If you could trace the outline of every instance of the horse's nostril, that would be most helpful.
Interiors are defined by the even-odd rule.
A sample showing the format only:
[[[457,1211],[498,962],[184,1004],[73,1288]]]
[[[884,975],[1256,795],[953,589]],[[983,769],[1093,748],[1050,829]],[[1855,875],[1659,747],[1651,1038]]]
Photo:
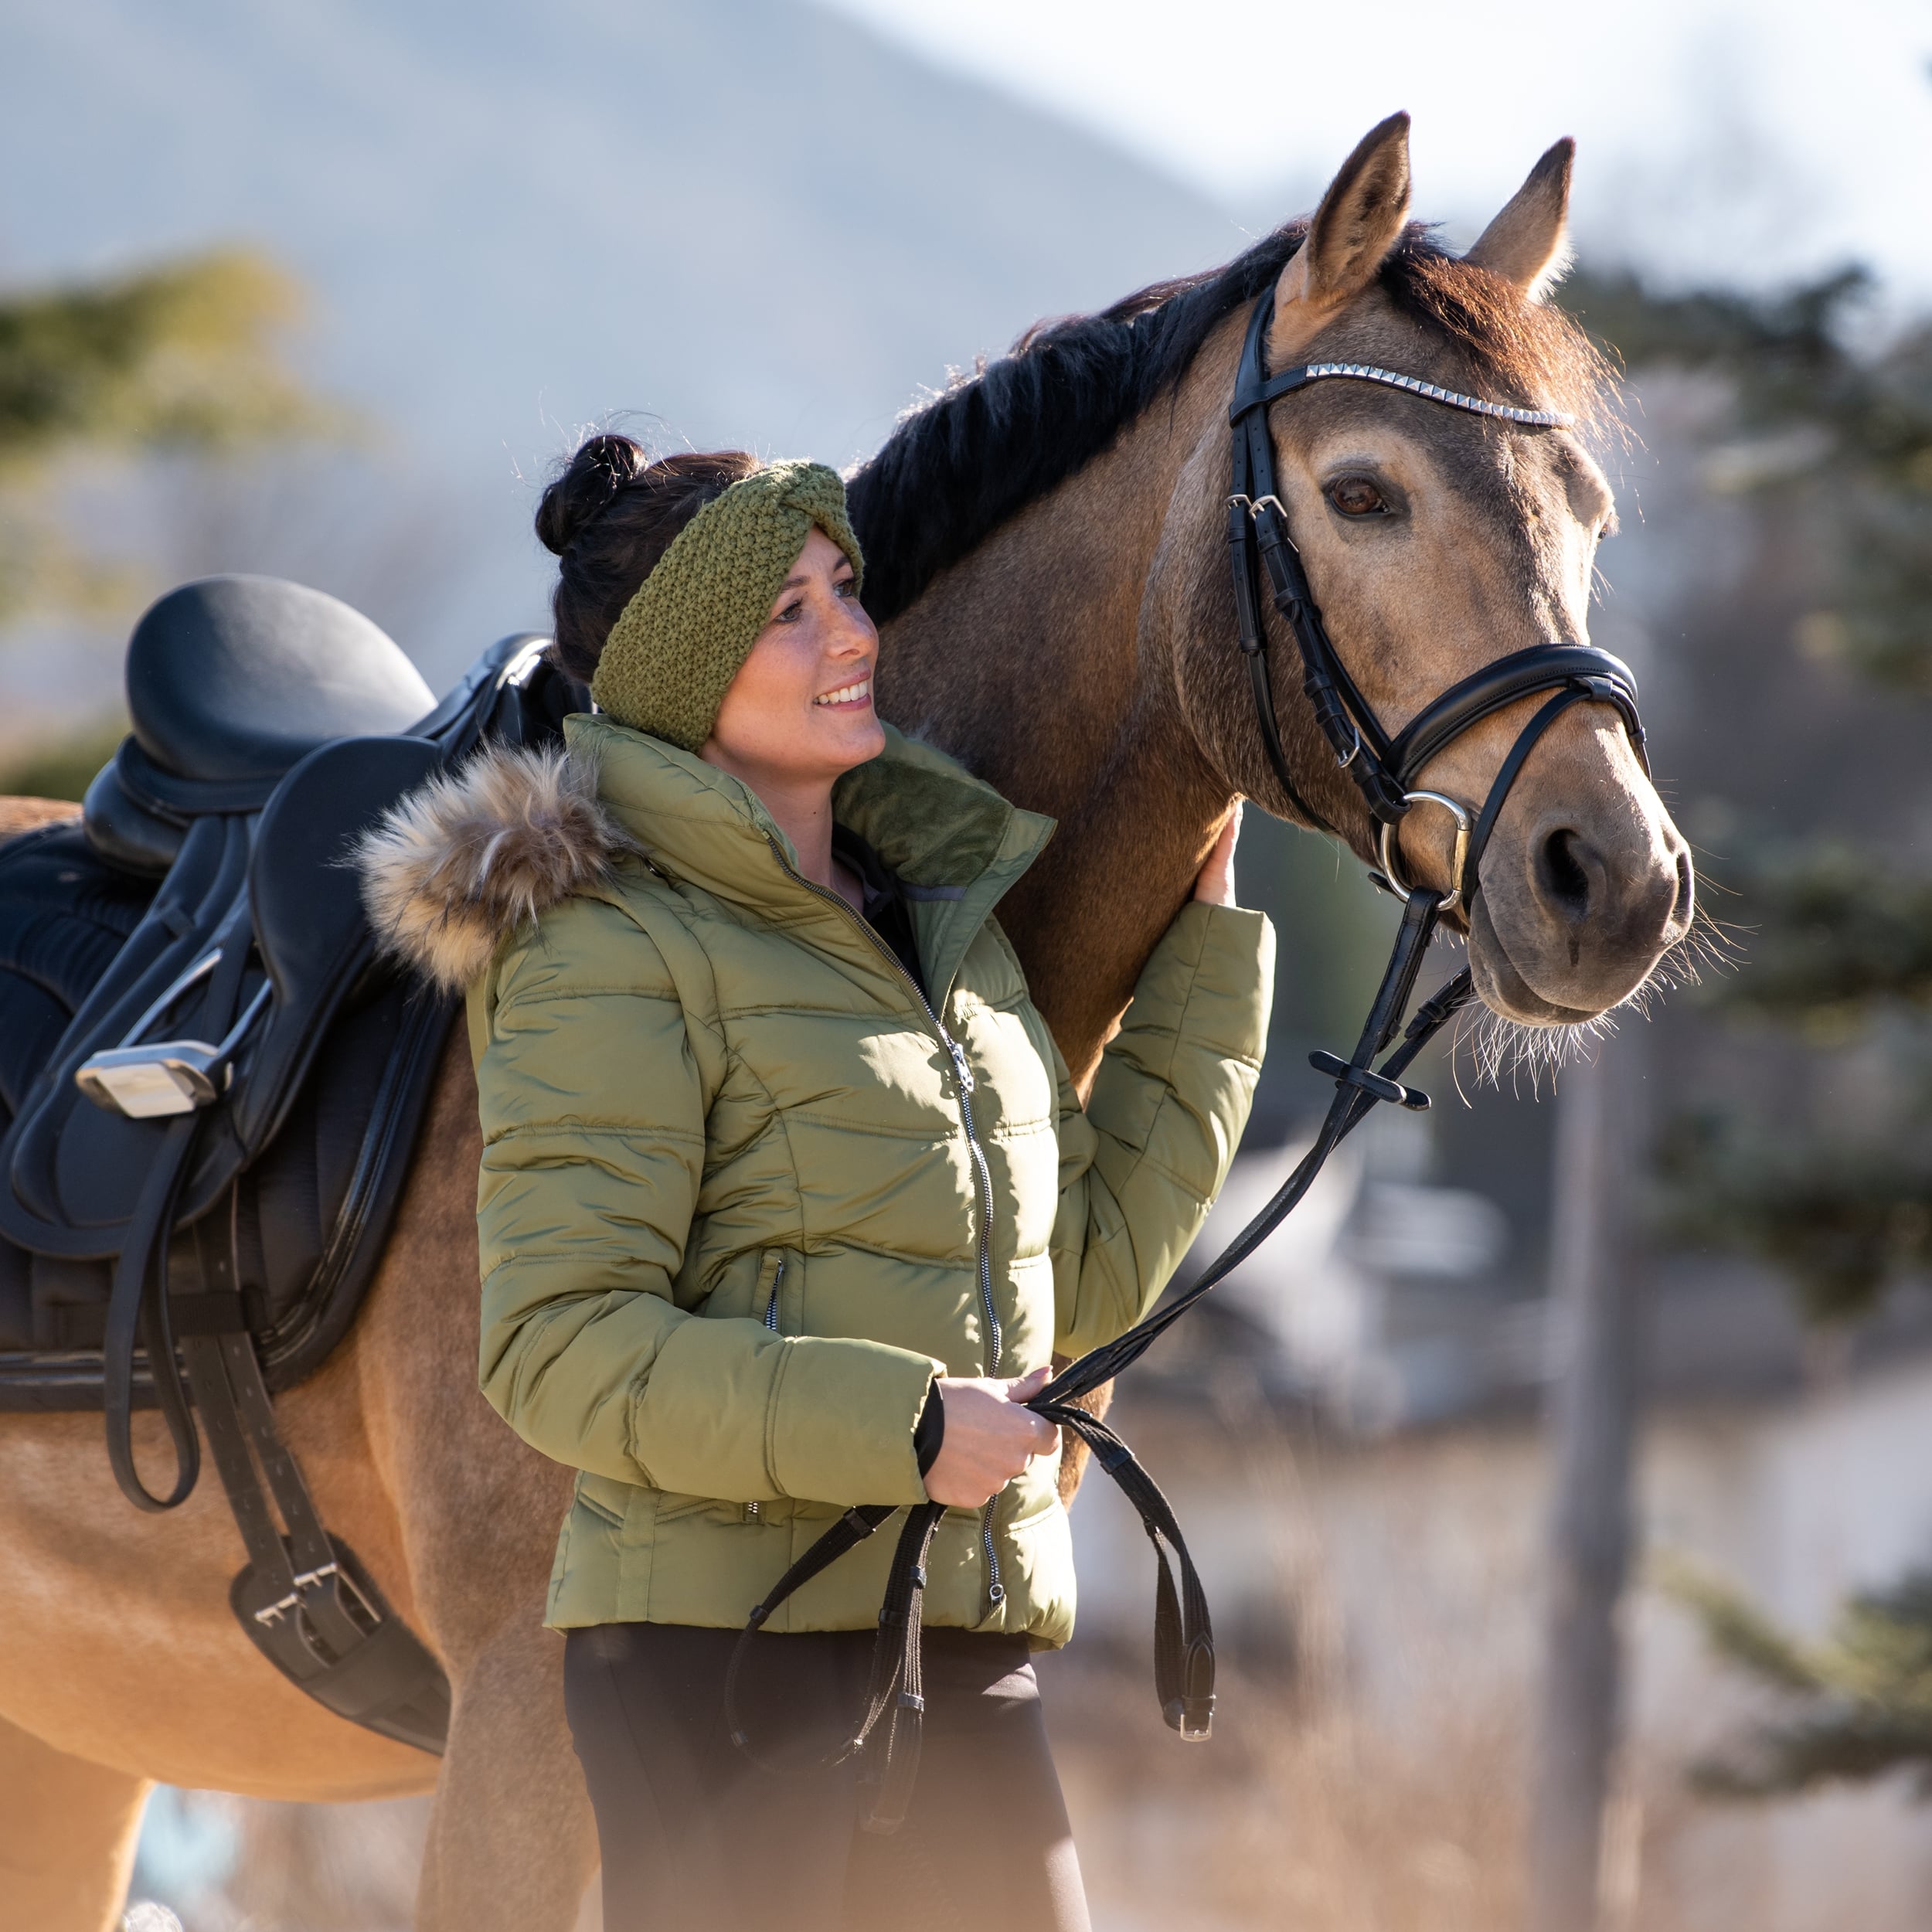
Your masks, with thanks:
[[[1551,832],[1539,849],[1536,862],[1537,883],[1540,895],[1552,910],[1568,922],[1580,924],[1590,915],[1592,879],[1583,859],[1590,848],[1579,834],[1566,828]]]
[[[1691,855],[1687,849],[1679,852],[1676,865],[1677,889],[1672,914],[1672,926],[1679,930],[1687,930],[1691,921],[1694,905],[1694,876]]]

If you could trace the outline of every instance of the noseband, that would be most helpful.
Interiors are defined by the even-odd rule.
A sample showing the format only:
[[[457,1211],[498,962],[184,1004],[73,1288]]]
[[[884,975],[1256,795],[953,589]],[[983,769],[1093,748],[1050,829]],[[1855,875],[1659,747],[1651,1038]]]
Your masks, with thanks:
[[[1617,713],[1647,777],[1649,770],[1633,675],[1614,655],[1586,644],[1546,642],[1505,655],[1452,686],[1390,736],[1328,639],[1277,495],[1267,406],[1318,379],[1379,383],[1448,406],[1530,427],[1566,427],[1568,416],[1491,403],[1372,366],[1328,362],[1267,374],[1264,347],[1274,301],[1270,290],[1253,304],[1229,414],[1233,447],[1228,533],[1240,651],[1247,659],[1261,740],[1276,777],[1294,808],[1317,828],[1341,835],[1298,787],[1280,741],[1260,598],[1262,573],[1299,649],[1303,693],[1339,766],[1353,778],[1373,825],[1381,873],[1370,875],[1405,902],[1401,925],[1368,1021],[1351,1058],[1317,1051],[1310,1061],[1338,1090],[1313,1145],[1269,1204],[1186,1290],[1117,1338],[1070,1364],[1026,1406],[1084,1440],[1136,1509],[1157,1555],[1155,1665],[1157,1695],[1168,1724],[1188,1740],[1208,1736],[1214,1706],[1215,1651],[1206,1597],[1170,1505],[1120,1437],[1077,1402],[1125,1371],[1186,1311],[1253,1254],[1304,1196],[1332,1152],[1380,1100],[1420,1111],[1430,1102],[1400,1076],[1473,994],[1470,970],[1458,971],[1403,1025],[1426,949],[1443,914],[1474,907],[1481,858],[1502,807],[1532,747],[1561,715],[1581,702],[1609,704]],[[926,1555],[945,1506],[930,1502],[911,1508],[892,1563],[864,1709],[835,1761],[863,1757],[867,1830],[893,1832],[903,1817],[918,1764],[923,1711],[920,1633]],[[1478,723],[1522,698],[1551,692],[1522,729],[1479,810],[1416,783],[1432,759]],[[737,1679],[749,1641],[786,1598],[897,1513],[893,1505],[859,1505],[850,1509],[793,1565],[752,1613],[726,1679],[726,1713],[735,1743],[752,1751],[737,1709]],[[1397,864],[1396,833],[1410,811],[1426,804],[1450,812],[1457,828],[1447,891],[1405,884]]]

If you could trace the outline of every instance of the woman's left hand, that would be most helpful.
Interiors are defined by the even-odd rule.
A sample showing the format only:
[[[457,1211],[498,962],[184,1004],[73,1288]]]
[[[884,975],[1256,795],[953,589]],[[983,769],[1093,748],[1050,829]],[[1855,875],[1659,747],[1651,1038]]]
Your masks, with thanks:
[[[1193,899],[1206,903],[1230,906],[1236,905],[1233,860],[1241,822],[1243,801],[1237,800],[1198,876],[1192,893]]]

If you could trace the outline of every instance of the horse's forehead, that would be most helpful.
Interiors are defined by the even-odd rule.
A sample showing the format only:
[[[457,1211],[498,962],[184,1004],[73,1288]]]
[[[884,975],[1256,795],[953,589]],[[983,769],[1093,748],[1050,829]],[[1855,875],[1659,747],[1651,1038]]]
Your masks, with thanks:
[[[1308,343],[1304,359],[1375,362],[1433,380],[1451,377],[1464,383],[1476,376],[1475,359],[1467,347],[1444,330],[1397,308],[1383,290],[1372,287],[1351,302]]]
[[[1564,496],[1582,479],[1586,495],[1608,502],[1611,492],[1601,471],[1574,436],[1565,432],[1528,431],[1381,385],[1338,379],[1311,385],[1275,413],[1275,434],[1284,440],[1328,439],[1350,431],[1390,433],[1423,449],[1453,488],[1481,500],[1492,512],[1519,521],[1526,496]],[[1441,331],[1399,311],[1378,291],[1371,291],[1307,346],[1305,360],[1359,361],[1486,400],[1537,404],[1543,398],[1505,395],[1469,349]]]

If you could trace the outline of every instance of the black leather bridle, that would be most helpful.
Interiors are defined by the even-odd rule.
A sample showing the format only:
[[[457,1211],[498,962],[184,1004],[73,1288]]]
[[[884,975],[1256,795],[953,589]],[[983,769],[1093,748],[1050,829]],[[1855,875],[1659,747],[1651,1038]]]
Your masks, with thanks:
[[[1206,1597],[1170,1505],[1120,1437],[1077,1403],[1121,1373],[1189,1310],[1253,1253],[1301,1200],[1335,1149],[1379,1101],[1423,1111],[1429,1097],[1402,1081],[1409,1066],[1473,995],[1469,969],[1458,971],[1403,1025],[1424,954],[1443,914],[1471,910],[1480,887],[1480,862],[1502,808],[1532,748],[1558,718],[1578,703],[1607,703],[1616,710],[1647,776],[1648,766],[1634,676],[1617,658],[1591,645],[1551,641],[1509,654],[1454,685],[1392,736],[1384,730],[1328,636],[1277,496],[1268,406],[1318,379],[1359,379],[1403,389],[1443,405],[1529,427],[1566,427],[1572,420],[1558,413],[1494,403],[1372,366],[1329,362],[1267,373],[1264,346],[1274,301],[1270,290],[1253,305],[1229,415],[1233,450],[1227,529],[1240,651],[1247,661],[1261,739],[1274,773],[1293,808],[1315,827],[1341,835],[1298,786],[1281,743],[1260,595],[1263,575],[1301,655],[1303,694],[1338,762],[1359,789],[1374,830],[1382,884],[1405,902],[1397,936],[1371,1012],[1352,1056],[1315,1052],[1310,1063],[1335,1080],[1337,1094],[1310,1149],[1267,1206],[1188,1288],[1117,1338],[1069,1365],[1027,1406],[1084,1440],[1138,1512],[1158,1557],[1155,1662],[1157,1694],[1168,1723],[1186,1739],[1208,1736],[1214,1706],[1215,1651]],[[864,1753],[869,1799],[865,1828],[889,1832],[902,1821],[917,1767],[923,1712],[920,1634],[926,1554],[945,1506],[930,1502],[911,1508],[891,1568],[864,1712],[852,1736],[827,1764]],[[1522,699],[1551,692],[1521,730],[1479,810],[1416,784],[1430,760],[1475,725]],[[735,1693],[747,1645],[781,1602],[897,1513],[896,1505],[851,1509],[780,1580],[751,1615],[727,1677],[726,1710],[734,1742],[750,1752]],[[1409,812],[1425,803],[1451,813],[1457,828],[1447,891],[1405,884],[1396,862],[1396,832]]]

